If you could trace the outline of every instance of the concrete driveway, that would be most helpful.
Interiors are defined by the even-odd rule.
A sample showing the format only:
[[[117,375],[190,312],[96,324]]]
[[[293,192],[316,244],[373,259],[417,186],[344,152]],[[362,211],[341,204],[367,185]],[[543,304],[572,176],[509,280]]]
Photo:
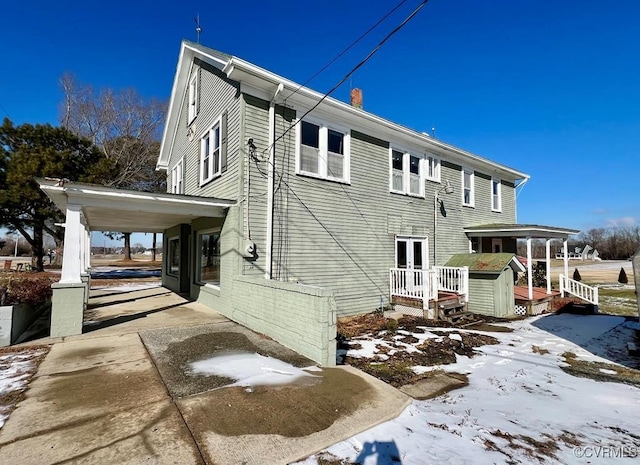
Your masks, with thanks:
[[[309,376],[297,381],[279,385],[231,386],[235,380],[224,376],[193,372],[192,363],[233,353],[254,354],[277,359],[294,367],[311,367],[312,362],[266,337],[252,332],[197,303],[192,303],[162,288],[123,292],[95,292],[85,334],[57,340],[48,339],[34,342],[52,344],[51,350],[40,366],[23,400],[0,431],[0,455],[3,463],[40,464],[80,463],[87,464],[121,463],[196,464],[275,464],[295,461],[398,415],[409,402],[409,397],[376,379],[349,367],[340,367],[309,371]]]

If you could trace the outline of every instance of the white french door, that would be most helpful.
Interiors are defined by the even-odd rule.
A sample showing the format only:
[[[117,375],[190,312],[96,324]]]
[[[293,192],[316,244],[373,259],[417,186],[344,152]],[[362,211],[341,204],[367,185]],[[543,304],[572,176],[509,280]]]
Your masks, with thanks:
[[[423,273],[417,273],[412,271],[424,270],[428,270],[428,238],[421,236],[397,236],[396,241],[395,256],[396,268],[407,270],[407,278],[405,282],[406,290],[412,294],[416,293],[420,294],[424,291],[425,279],[426,275]]]

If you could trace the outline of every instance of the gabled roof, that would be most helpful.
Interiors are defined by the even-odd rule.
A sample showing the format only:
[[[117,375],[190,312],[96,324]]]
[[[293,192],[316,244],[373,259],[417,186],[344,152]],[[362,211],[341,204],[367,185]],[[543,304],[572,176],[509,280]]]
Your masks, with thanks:
[[[197,58],[221,70],[231,79],[241,83],[241,90],[266,100],[271,100],[280,84],[285,88],[279,94],[279,98],[286,99],[288,104],[297,105],[303,108],[310,108],[323,98],[324,94],[317,92],[234,56],[185,40],[181,46],[160,153],[156,168],[164,170],[168,169],[169,159],[178,125],[178,121],[193,60]],[[331,119],[336,119],[354,129],[381,139],[418,148],[445,158],[449,161],[477,169],[486,174],[495,175],[506,181],[526,180],[530,177],[524,173],[432,138],[425,134],[387,120],[327,96],[313,113]]]
[[[88,228],[93,231],[144,232],[162,232],[177,224],[190,222],[198,217],[224,217],[227,209],[235,203],[234,201],[203,197],[162,193],[152,193],[112,188],[90,184],[52,181],[38,178],[37,181],[42,191],[65,213],[69,204],[80,206]]]
[[[444,266],[457,267],[468,267],[470,272],[479,273],[497,274],[503,271],[505,268],[510,267],[515,271],[524,272],[525,268],[515,255],[510,253],[465,253],[453,255]]]
[[[527,238],[560,238],[565,239],[570,235],[578,234],[580,230],[559,227],[529,224],[490,224],[471,226],[462,229],[470,237],[504,237]]]

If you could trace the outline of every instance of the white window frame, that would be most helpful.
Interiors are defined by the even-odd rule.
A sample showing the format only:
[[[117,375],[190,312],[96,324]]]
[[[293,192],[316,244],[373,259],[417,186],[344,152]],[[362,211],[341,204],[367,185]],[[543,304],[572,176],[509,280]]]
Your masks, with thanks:
[[[187,123],[189,125],[193,122],[196,117],[198,113],[198,76],[199,74],[197,69],[194,69],[193,74],[189,81],[188,89],[187,112],[188,116]]]
[[[494,212],[501,212],[502,210],[501,180],[497,178],[492,177],[491,182],[491,210]],[[497,193],[494,193],[494,187],[497,187]],[[497,207],[496,205],[497,202]]]
[[[422,155],[410,150],[394,145],[390,145],[389,152],[389,186],[390,192],[405,195],[424,198],[425,196],[425,157]],[[393,180],[394,171],[393,164],[393,151],[403,153],[403,183],[402,190],[394,189]],[[418,158],[419,193],[411,192],[410,188],[411,182],[411,174],[410,170],[411,164],[411,157]]]
[[[302,120],[298,119],[296,134],[296,174],[342,183],[350,184],[350,130],[344,127],[318,119],[306,117]],[[319,132],[318,173],[304,171],[301,167],[302,121],[306,121],[319,127]],[[328,140],[329,130],[337,132],[343,135],[343,176],[340,178],[330,175],[328,167]]]
[[[434,155],[430,153],[425,153],[425,168],[424,166],[425,173],[425,178],[432,181],[439,182],[441,181],[441,160]]]
[[[184,184],[183,186],[184,178],[184,161],[183,163],[184,158],[181,158],[172,169],[171,192],[174,194],[184,194]]]
[[[210,229],[196,231],[195,236],[195,247],[196,251],[195,262],[196,267],[193,280],[195,284],[209,287],[220,290],[220,281],[217,283],[209,281],[203,281],[200,279],[202,266],[202,255],[201,251],[202,245],[202,236],[210,234],[219,234],[219,244],[220,260],[222,256],[221,247],[222,240],[221,233],[221,228],[212,228]],[[222,269],[220,261],[218,265],[219,279],[221,280]]]
[[[221,117],[218,117],[208,130],[204,132],[200,138],[200,159],[199,163],[200,181],[200,187],[221,175],[222,155],[222,135]],[[215,141],[216,128],[218,131],[218,142],[217,151],[212,141]],[[210,141],[208,149],[210,153],[206,153],[207,149],[206,142],[207,136]],[[214,160],[217,156],[217,169],[213,170],[215,165]],[[205,164],[207,156],[209,157],[209,162]]]
[[[462,206],[472,207],[476,206],[475,205],[475,173],[473,169],[463,167],[461,173],[461,187],[462,185],[461,194]],[[470,174],[470,186],[465,186],[465,173]],[[469,202],[465,202],[465,189],[469,189],[470,193],[469,198]]]

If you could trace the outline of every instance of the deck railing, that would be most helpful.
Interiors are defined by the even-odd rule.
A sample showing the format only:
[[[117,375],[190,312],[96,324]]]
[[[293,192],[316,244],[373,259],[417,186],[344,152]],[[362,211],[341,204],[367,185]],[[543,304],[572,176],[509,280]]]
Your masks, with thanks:
[[[433,268],[436,274],[438,285],[438,291],[442,291],[455,293],[459,295],[464,295],[468,303],[469,273],[468,267],[457,267],[435,266]]]
[[[430,276],[434,274],[432,270],[422,270],[398,268],[392,268],[390,271],[390,295],[397,296],[424,299],[429,300],[433,298],[433,280]]]
[[[581,283],[562,274],[559,275],[559,281],[561,296],[564,297],[566,293],[570,294],[595,305],[599,305],[599,301],[598,288]]]
[[[450,292],[465,296],[466,301],[468,301],[468,281],[469,275],[467,267],[458,268],[456,267],[433,267],[432,269],[426,270],[420,270],[400,268],[394,268],[390,269],[390,296],[396,296],[422,299],[426,302],[437,298],[439,291]]]

